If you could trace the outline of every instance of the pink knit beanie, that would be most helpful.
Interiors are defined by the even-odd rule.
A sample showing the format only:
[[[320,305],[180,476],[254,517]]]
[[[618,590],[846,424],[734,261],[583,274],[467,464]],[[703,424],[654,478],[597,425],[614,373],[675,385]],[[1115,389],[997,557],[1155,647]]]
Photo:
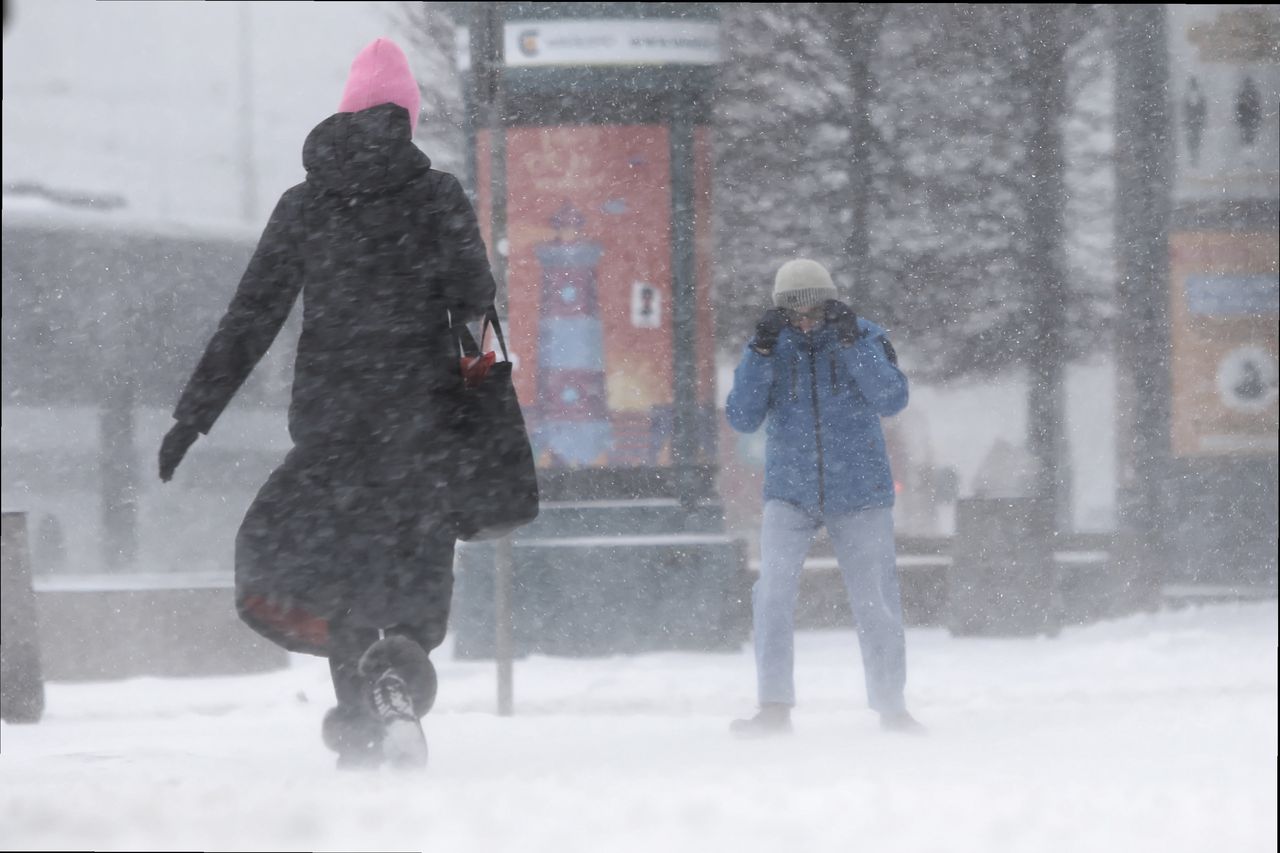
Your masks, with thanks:
[[[355,112],[386,103],[393,103],[405,108],[409,114],[412,132],[416,129],[420,103],[420,93],[405,54],[394,42],[386,38],[378,38],[362,49],[353,62],[339,107],[339,112]]]

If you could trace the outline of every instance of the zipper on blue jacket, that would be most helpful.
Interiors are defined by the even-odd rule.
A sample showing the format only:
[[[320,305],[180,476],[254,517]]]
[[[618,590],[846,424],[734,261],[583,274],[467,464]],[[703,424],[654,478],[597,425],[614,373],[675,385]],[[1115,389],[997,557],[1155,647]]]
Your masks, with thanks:
[[[812,339],[806,336],[810,364],[812,405],[815,421],[815,428],[817,455],[819,511],[821,515],[825,513],[824,455],[823,451],[821,417],[818,399],[818,384],[816,362],[816,354]]]

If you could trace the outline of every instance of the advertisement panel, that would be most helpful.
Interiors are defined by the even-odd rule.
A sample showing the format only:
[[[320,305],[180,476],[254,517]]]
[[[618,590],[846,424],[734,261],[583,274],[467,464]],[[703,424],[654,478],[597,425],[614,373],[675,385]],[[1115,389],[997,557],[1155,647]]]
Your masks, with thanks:
[[[514,376],[541,468],[665,466],[671,464],[674,401],[670,151],[667,128],[659,125],[577,125],[509,128],[506,135],[508,328],[517,367]],[[687,367],[695,373],[699,399],[710,412],[714,402],[709,281],[710,144],[703,130],[696,139],[695,200],[698,364]],[[488,134],[482,132],[478,141],[479,216],[488,236]],[[709,453],[711,443],[698,442]]]
[[[1277,324],[1280,301],[1279,251],[1275,232],[1253,233],[1188,232],[1171,234],[1172,446],[1177,457],[1248,453],[1277,454],[1278,405],[1277,400]]]

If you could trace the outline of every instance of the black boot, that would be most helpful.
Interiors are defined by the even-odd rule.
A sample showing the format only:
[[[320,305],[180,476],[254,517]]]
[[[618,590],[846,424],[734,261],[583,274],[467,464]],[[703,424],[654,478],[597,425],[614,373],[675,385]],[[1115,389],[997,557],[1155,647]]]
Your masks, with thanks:
[[[403,680],[410,694],[415,715],[420,718],[430,711],[436,698],[438,683],[436,671],[425,650],[410,637],[399,634],[391,634],[384,639],[372,644],[359,659],[359,670],[363,678],[375,678],[389,669],[394,669]]]
[[[424,650],[417,643],[403,636],[389,636],[373,644],[360,659],[359,668],[361,675],[370,680],[370,703],[382,730],[381,756],[394,766],[402,768],[420,768],[426,766],[428,755],[427,745],[419,719],[434,703],[437,681],[434,668]]]
[[[739,737],[747,738],[764,737],[790,733],[792,729],[790,717],[790,706],[776,703],[766,703],[761,705],[756,715],[750,718],[734,720],[730,726],[731,733]]]
[[[376,768],[383,760],[382,749],[383,728],[370,710],[365,708],[339,705],[326,712],[322,725],[322,736],[326,746],[338,754],[338,769]]]

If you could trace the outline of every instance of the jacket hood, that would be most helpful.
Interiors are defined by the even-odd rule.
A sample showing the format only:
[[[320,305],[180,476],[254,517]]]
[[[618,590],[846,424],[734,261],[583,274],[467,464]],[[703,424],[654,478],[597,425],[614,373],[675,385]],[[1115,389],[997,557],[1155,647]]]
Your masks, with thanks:
[[[396,104],[386,103],[356,112],[339,112],[324,120],[311,131],[303,145],[303,164],[307,172],[307,182],[323,190],[355,193],[384,191],[406,185],[431,167],[430,159],[411,142],[409,115],[405,108]]]

